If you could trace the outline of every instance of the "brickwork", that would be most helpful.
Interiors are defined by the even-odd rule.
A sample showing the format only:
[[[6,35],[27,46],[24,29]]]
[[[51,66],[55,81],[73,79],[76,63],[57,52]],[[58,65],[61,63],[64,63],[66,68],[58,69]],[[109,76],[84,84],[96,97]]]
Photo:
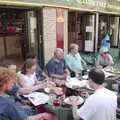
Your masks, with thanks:
[[[56,47],[56,8],[45,7],[44,9],[43,7],[43,32],[44,48],[44,54],[45,64],[47,63],[49,59],[53,56],[54,51]],[[66,54],[68,50],[68,10],[66,9],[64,9],[64,50]]]
[[[68,52],[68,10],[66,8],[64,11],[64,51],[66,55]]]
[[[48,61],[53,55],[56,45],[56,9],[54,8],[50,8],[46,7],[44,8],[43,9],[43,33],[44,47],[44,55],[45,63],[49,62]]]

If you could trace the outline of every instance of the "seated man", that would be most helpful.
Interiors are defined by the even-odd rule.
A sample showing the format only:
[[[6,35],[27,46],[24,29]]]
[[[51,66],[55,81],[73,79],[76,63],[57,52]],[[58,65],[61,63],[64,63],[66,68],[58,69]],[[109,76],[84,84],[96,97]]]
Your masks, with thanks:
[[[70,47],[70,52],[65,58],[66,61],[71,71],[75,72],[76,73],[83,73],[81,72],[87,68],[87,66],[84,60],[83,60],[78,52],[78,45],[76,44],[71,44]]]
[[[104,88],[103,84],[105,79],[105,76],[103,71],[99,69],[94,69],[96,68],[92,69],[89,73],[89,83],[90,87],[94,89],[95,90],[94,94],[93,94],[87,98],[85,102],[81,108],[79,109],[77,109],[76,102],[77,104],[75,97],[73,97],[71,101],[72,101],[73,107],[73,114],[74,118],[80,120],[81,117],[81,120],[116,120],[116,115],[117,101],[117,97],[115,93],[105,88]]]
[[[47,64],[46,66],[48,73],[50,77],[55,78],[61,80],[65,80],[67,76],[69,73],[69,71],[68,71],[66,63],[63,57],[64,57],[64,54],[62,49],[61,48],[57,48],[54,53],[54,57],[52,58],[51,59]]]
[[[16,77],[15,73],[12,72],[6,68],[4,68],[0,67],[0,115],[1,115],[5,116],[11,120],[17,120],[15,119],[20,120],[42,120],[44,119],[49,120],[53,120],[52,115],[47,113],[38,114],[34,115],[30,115],[27,111],[24,111],[26,110],[22,108],[13,101],[12,101],[6,97],[5,98],[5,93],[12,89],[13,85],[14,85],[14,81],[16,78]]]

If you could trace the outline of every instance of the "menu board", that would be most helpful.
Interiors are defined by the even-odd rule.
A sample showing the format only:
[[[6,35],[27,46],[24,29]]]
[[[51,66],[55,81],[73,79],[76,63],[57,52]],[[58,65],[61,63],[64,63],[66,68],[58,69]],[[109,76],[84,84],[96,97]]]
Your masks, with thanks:
[[[88,52],[93,52],[94,46],[94,42],[91,40],[85,40],[85,51]]]

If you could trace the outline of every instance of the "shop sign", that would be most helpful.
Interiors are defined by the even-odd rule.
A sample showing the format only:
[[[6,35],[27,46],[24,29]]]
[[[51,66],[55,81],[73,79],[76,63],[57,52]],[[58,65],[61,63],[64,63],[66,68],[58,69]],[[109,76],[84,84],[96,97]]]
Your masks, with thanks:
[[[85,51],[88,52],[93,52],[94,45],[94,41],[92,40],[85,40]]]
[[[36,5],[40,6],[39,5],[39,4],[58,6],[62,6],[70,8],[71,7],[77,8],[80,9],[78,8],[88,9],[96,11],[100,11],[102,10],[104,12],[116,12],[120,13],[120,1],[112,0],[4,0],[0,1],[1,4],[2,2],[7,4],[9,3],[13,4],[11,3],[17,4],[15,3],[20,4],[24,4],[24,2],[26,6],[28,4],[32,5],[32,3],[34,3],[33,6]]]
[[[57,8],[56,11],[56,44],[57,46],[55,47],[60,48],[64,49],[64,10],[60,8]]]
[[[86,26],[86,32],[93,32],[94,31],[94,27],[92,26]]]

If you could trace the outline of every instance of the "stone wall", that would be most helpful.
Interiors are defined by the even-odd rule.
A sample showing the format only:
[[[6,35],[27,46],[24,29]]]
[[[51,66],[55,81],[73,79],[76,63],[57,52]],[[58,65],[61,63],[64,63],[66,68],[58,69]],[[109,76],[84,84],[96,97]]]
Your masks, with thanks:
[[[50,8],[46,7],[44,8],[43,9],[43,34],[44,48],[44,55],[45,65],[48,61],[53,55],[56,45],[56,9],[54,8]]]
[[[49,60],[52,56],[53,56],[55,48],[56,48],[56,8],[44,7],[43,10],[43,33],[44,49],[44,55],[45,65]],[[64,50],[66,54],[68,50],[68,10],[66,9],[64,9]]]

